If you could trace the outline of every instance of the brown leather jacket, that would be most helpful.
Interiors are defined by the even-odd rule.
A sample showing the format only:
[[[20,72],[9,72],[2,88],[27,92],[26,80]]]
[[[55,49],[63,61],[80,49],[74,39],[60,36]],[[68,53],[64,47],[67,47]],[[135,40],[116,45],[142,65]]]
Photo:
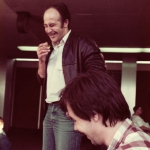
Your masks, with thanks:
[[[63,50],[62,59],[63,72],[66,85],[71,79],[72,79],[78,75],[76,74],[83,73],[94,70],[99,70],[106,71],[105,62],[104,63],[104,58],[98,47],[93,39],[92,39],[86,35],[82,34],[78,35],[71,32],[67,40]],[[42,100],[45,101],[46,95],[46,78],[39,78],[41,77],[37,74],[38,81],[40,82],[43,87],[43,95]],[[50,54],[48,55],[46,64],[47,63],[49,58]],[[52,46],[51,49],[52,50],[53,50]]]

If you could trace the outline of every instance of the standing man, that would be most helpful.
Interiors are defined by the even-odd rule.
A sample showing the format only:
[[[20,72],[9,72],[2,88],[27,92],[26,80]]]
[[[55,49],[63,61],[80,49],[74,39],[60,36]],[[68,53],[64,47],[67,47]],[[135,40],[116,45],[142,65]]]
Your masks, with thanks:
[[[89,37],[85,35],[77,35],[73,33],[70,29],[70,22],[71,20],[70,13],[66,5],[62,3],[54,4],[49,7],[44,13],[43,20],[44,18],[44,26],[46,34],[48,35],[51,41],[51,45],[50,50],[48,46],[48,42],[43,43],[38,46],[37,53],[39,59],[38,78],[39,82],[43,85],[43,91],[44,99],[47,105],[47,109],[45,117],[43,123],[43,150],[79,150],[80,146],[81,136],[79,132],[74,131],[73,127],[75,123],[67,117],[65,112],[61,110],[58,105],[59,99],[60,101],[59,95],[60,91],[67,85],[69,81],[76,77],[78,73],[82,73],[87,72],[93,70],[100,70],[104,71],[106,70],[104,61],[103,56],[100,51],[95,42]]]
[[[107,146],[107,150],[150,150],[150,136],[141,130],[141,129],[134,125],[130,119],[130,111],[127,103],[121,91],[111,77],[107,74],[103,72],[93,72],[82,74],[71,81],[61,93],[60,107],[65,111],[67,110],[69,115],[71,119],[75,121],[74,129],[83,133],[91,140],[92,144],[97,145],[105,144]]]

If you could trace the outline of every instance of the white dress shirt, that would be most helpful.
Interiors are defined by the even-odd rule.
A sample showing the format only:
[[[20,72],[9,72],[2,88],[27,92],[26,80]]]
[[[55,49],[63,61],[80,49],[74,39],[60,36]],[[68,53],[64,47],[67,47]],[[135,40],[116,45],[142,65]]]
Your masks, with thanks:
[[[62,54],[64,46],[66,42],[71,31],[71,29],[62,39],[60,42],[60,44],[58,45],[53,44],[53,47],[54,49],[51,54],[49,58],[47,69],[47,96],[46,101],[47,103],[51,103],[59,100],[60,99],[59,96],[61,90],[65,87],[65,83],[63,71],[62,64]]]
[[[144,126],[148,128],[150,128],[150,127],[149,123],[145,122],[141,117],[136,115],[132,115],[131,120],[135,123],[140,127]]]

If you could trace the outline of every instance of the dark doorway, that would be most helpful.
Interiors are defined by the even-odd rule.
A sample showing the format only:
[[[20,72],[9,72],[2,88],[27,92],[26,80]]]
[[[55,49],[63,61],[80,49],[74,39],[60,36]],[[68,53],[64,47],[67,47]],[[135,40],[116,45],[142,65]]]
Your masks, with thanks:
[[[20,67],[16,68],[15,82],[14,91],[13,113],[12,120],[12,127],[27,128],[31,128],[36,129],[38,125],[38,118],[39,104],[40,90],[40,86],[36,78],[36,76],[37,68],[18,68]]]
[[[141,105],[143,108],[142,118],[145,119],[143,120],[150,123],[150,71],[137,71],[137,77],[136,84],[137,82],[136,88],[137,86],[136,93],[136,103],[137,105]]]

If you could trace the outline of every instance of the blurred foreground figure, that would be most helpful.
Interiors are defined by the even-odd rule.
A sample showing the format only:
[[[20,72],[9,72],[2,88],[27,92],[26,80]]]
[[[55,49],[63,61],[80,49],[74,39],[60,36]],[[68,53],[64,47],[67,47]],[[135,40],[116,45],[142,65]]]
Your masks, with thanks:
[[[7,136],[6,135],[6,134],[3,130],[4,126],[4,122],[2,117],[0,117],[0,150],[10,150],[11,144]]]
[[[122,93],[113,79],[109,75],[105,73],[100,71],[101,72],[92,72],[80,75],[71,81],[64,90],[60,94],[61,99],[60,102],[60,106],[63,110],[67,112],[68,116],[74,121],[74,130],[78,131],[86,135],[91,141],[94,145],[98,145],[105,144],[108,148],[108,150],[128,150],[126,149],[133,150],[150,150],[150,139],[149,135],[144,132],[134,125],[130,119],[130,113],[128,105]]]

